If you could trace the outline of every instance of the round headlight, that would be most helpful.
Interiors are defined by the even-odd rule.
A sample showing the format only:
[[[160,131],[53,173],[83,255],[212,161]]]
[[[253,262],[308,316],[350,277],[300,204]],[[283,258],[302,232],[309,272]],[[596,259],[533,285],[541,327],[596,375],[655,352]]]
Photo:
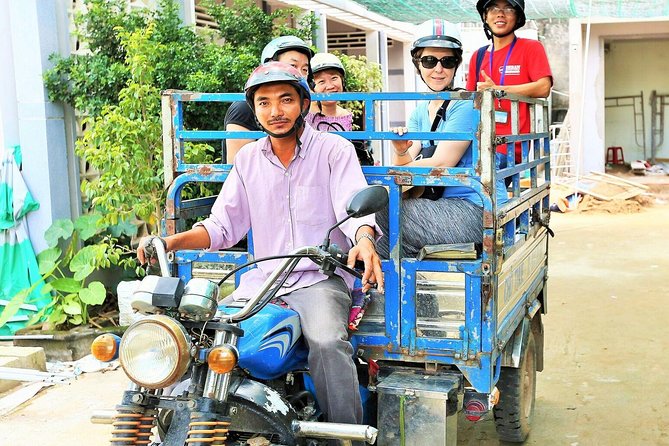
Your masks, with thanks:
[[[174,383],[187,372],[190,361],[190,339],[182,325],[173,319],[163,315],[153,315],[139,321],[128,328],[124,334],[120,346],[120,362],[127,376],[134,382],[140,386],[152,389],[156,389],[166,387]]]

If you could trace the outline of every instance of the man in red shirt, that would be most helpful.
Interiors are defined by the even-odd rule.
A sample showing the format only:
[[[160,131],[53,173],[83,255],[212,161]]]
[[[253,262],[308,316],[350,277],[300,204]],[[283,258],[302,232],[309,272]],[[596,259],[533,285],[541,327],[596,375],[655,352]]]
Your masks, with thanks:
[[[467,80],[467,90],[478,91],[491,88],[515,94],[538,98],[548,97],[553,83],[551,71],[544,48],[540,42],[530,39],[518,38],[514,31],[525,25],[524,0],[478,0],[477,9],[482,19],[486,36],[492,40],[492,45],[487,48],[483,48],[473,54],[470,62]],[[495,108],[496,135],[511,135],[510,100],[496,100]],[[529,105],[521,102],[519,109],[519,133],[530,133]],[[521,144],[517,143],[515,149],[515,163],[521,162]],[[507,145],[501,145],[496,148],[499,153],[507,154]],[[502,165],[507,165],[505,156]],[[477,74],[477,64],[480,70]]]

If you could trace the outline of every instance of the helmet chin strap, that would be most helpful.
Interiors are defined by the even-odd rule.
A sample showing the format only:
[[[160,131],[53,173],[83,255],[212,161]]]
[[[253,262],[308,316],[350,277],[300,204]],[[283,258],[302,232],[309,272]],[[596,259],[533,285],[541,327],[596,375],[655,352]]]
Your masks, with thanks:
[[[289,137],[295,135],[296,144],[297,148],[301,146],[301,142],[298,134],[298,130],[304,126],[305,122],[304,116],[300,113],[294,124],[288,132],[282,134],[278,134],[270,131],[261,125],[256,117],[256,122],[261,129],[270,136],[274,138],[281,139]]]
[[[299,148],[301,146],[301,142],[299,138],[298,131],[300,129],[305,125],[305,110],[301,107],[299,116],[295,120],[294,124],[289,131],[283,134],[277,134],[266,129],[259,121],[255,115],[255,109],[254,111],[254,115],[256,123],[260,129],[272,137],[279,139],[286,138],[295,135],[296,142],[296,146]],[[304,99],[303,94],[299,92],[301,104],[303,104]]]

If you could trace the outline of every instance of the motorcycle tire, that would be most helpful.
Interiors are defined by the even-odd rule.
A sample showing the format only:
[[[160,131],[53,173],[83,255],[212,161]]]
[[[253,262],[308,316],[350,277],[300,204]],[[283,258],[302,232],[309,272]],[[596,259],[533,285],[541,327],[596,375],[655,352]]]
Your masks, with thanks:
[[[520,363],[518,368],[502,367],[497,387],[500,392],[500,400],[493,410],[496,428],[500,441],[523,443],[529,435],[535,400],[536,390],[536,344],[533,332],[530,330]]]

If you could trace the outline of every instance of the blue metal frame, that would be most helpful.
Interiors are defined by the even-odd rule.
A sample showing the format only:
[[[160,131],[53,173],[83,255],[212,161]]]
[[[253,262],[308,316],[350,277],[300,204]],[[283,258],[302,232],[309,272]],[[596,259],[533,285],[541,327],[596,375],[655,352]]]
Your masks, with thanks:
[[[530,234],[532,226],[531,215],[543,215],[547,212],[550,177],[549,131],[496,138],[493,101],[501,92],[459,92],[435,93],[357,93],[313,94],[311,99],[356,100],[364,103],[366,131],[337,132],[346,138],[361,140],[423,139],[440,140],[468,140],[472,142],[474,167],[437,169],[394,166],[372,166],[362,168],[369,183],[386,185],[389,190],[390,227],[388,234],[391,256],[382,262],[385,279],[385,333],[355,334],[357,343],[370,357],[392,361],[427,362],[456,366],[478,392],[491,392],[498,376],[495,371],[502,348],[526,313],[527,308],[536,293],[524,292],[504,320],[497,320],[497,274],[511,255],[522,246],[522,237]],[[483,203],[483,249],[480,258],[473,260],[419,260],[399,257],[401,188],[408,185],[465,185],[478,193]],[[185,129],[183,115],[185,102],[229,102],[244,99],[241,93],[215,94],[167,91],[163,94],[165,173],[168,195],[165,216],[166,233],[179,232],[179,224],[184,218],[201,215],[214,202],[212,197],[188,201],[181,200],[181,191],[188,182],[224,182],[232,166],[223,164],[200,165],[183,163],[186,142],[220,140],[232,137],[254,139],[265,135],[261,132],[237,132]],[[375,104],[384,101],[415,101],[435,98],[473,101],[481,111],[481,121],[477,131],[469,133],[416,132],[401,137],[390,131],[377,131],[374,116]],[[416,336],[415,279],[417,271],[466,273],[465,324],[460,330],[460,339],[442,339]],[[179,277],[190,279],[190,264],[194,261],[224,262],[242,264],[250,258],[248,253],[184,251],[175,254]],[[512,145],[516,140],[522,143],[522,162],[516,165],[512,149],[508,152],[506,169],[495,170],[494,151],[495,144],[508,143]],[[497,206],[494,186],[498,178],[509,178],[512,198],[503,206]],[[523,100],[541,106],[547,123],[546,102],[508,95],[512,101]],[[547,272],[544,268],[533,280],[533,288],[544,286]],[[530,186],[521,184],[521,175],[528,175]]]

